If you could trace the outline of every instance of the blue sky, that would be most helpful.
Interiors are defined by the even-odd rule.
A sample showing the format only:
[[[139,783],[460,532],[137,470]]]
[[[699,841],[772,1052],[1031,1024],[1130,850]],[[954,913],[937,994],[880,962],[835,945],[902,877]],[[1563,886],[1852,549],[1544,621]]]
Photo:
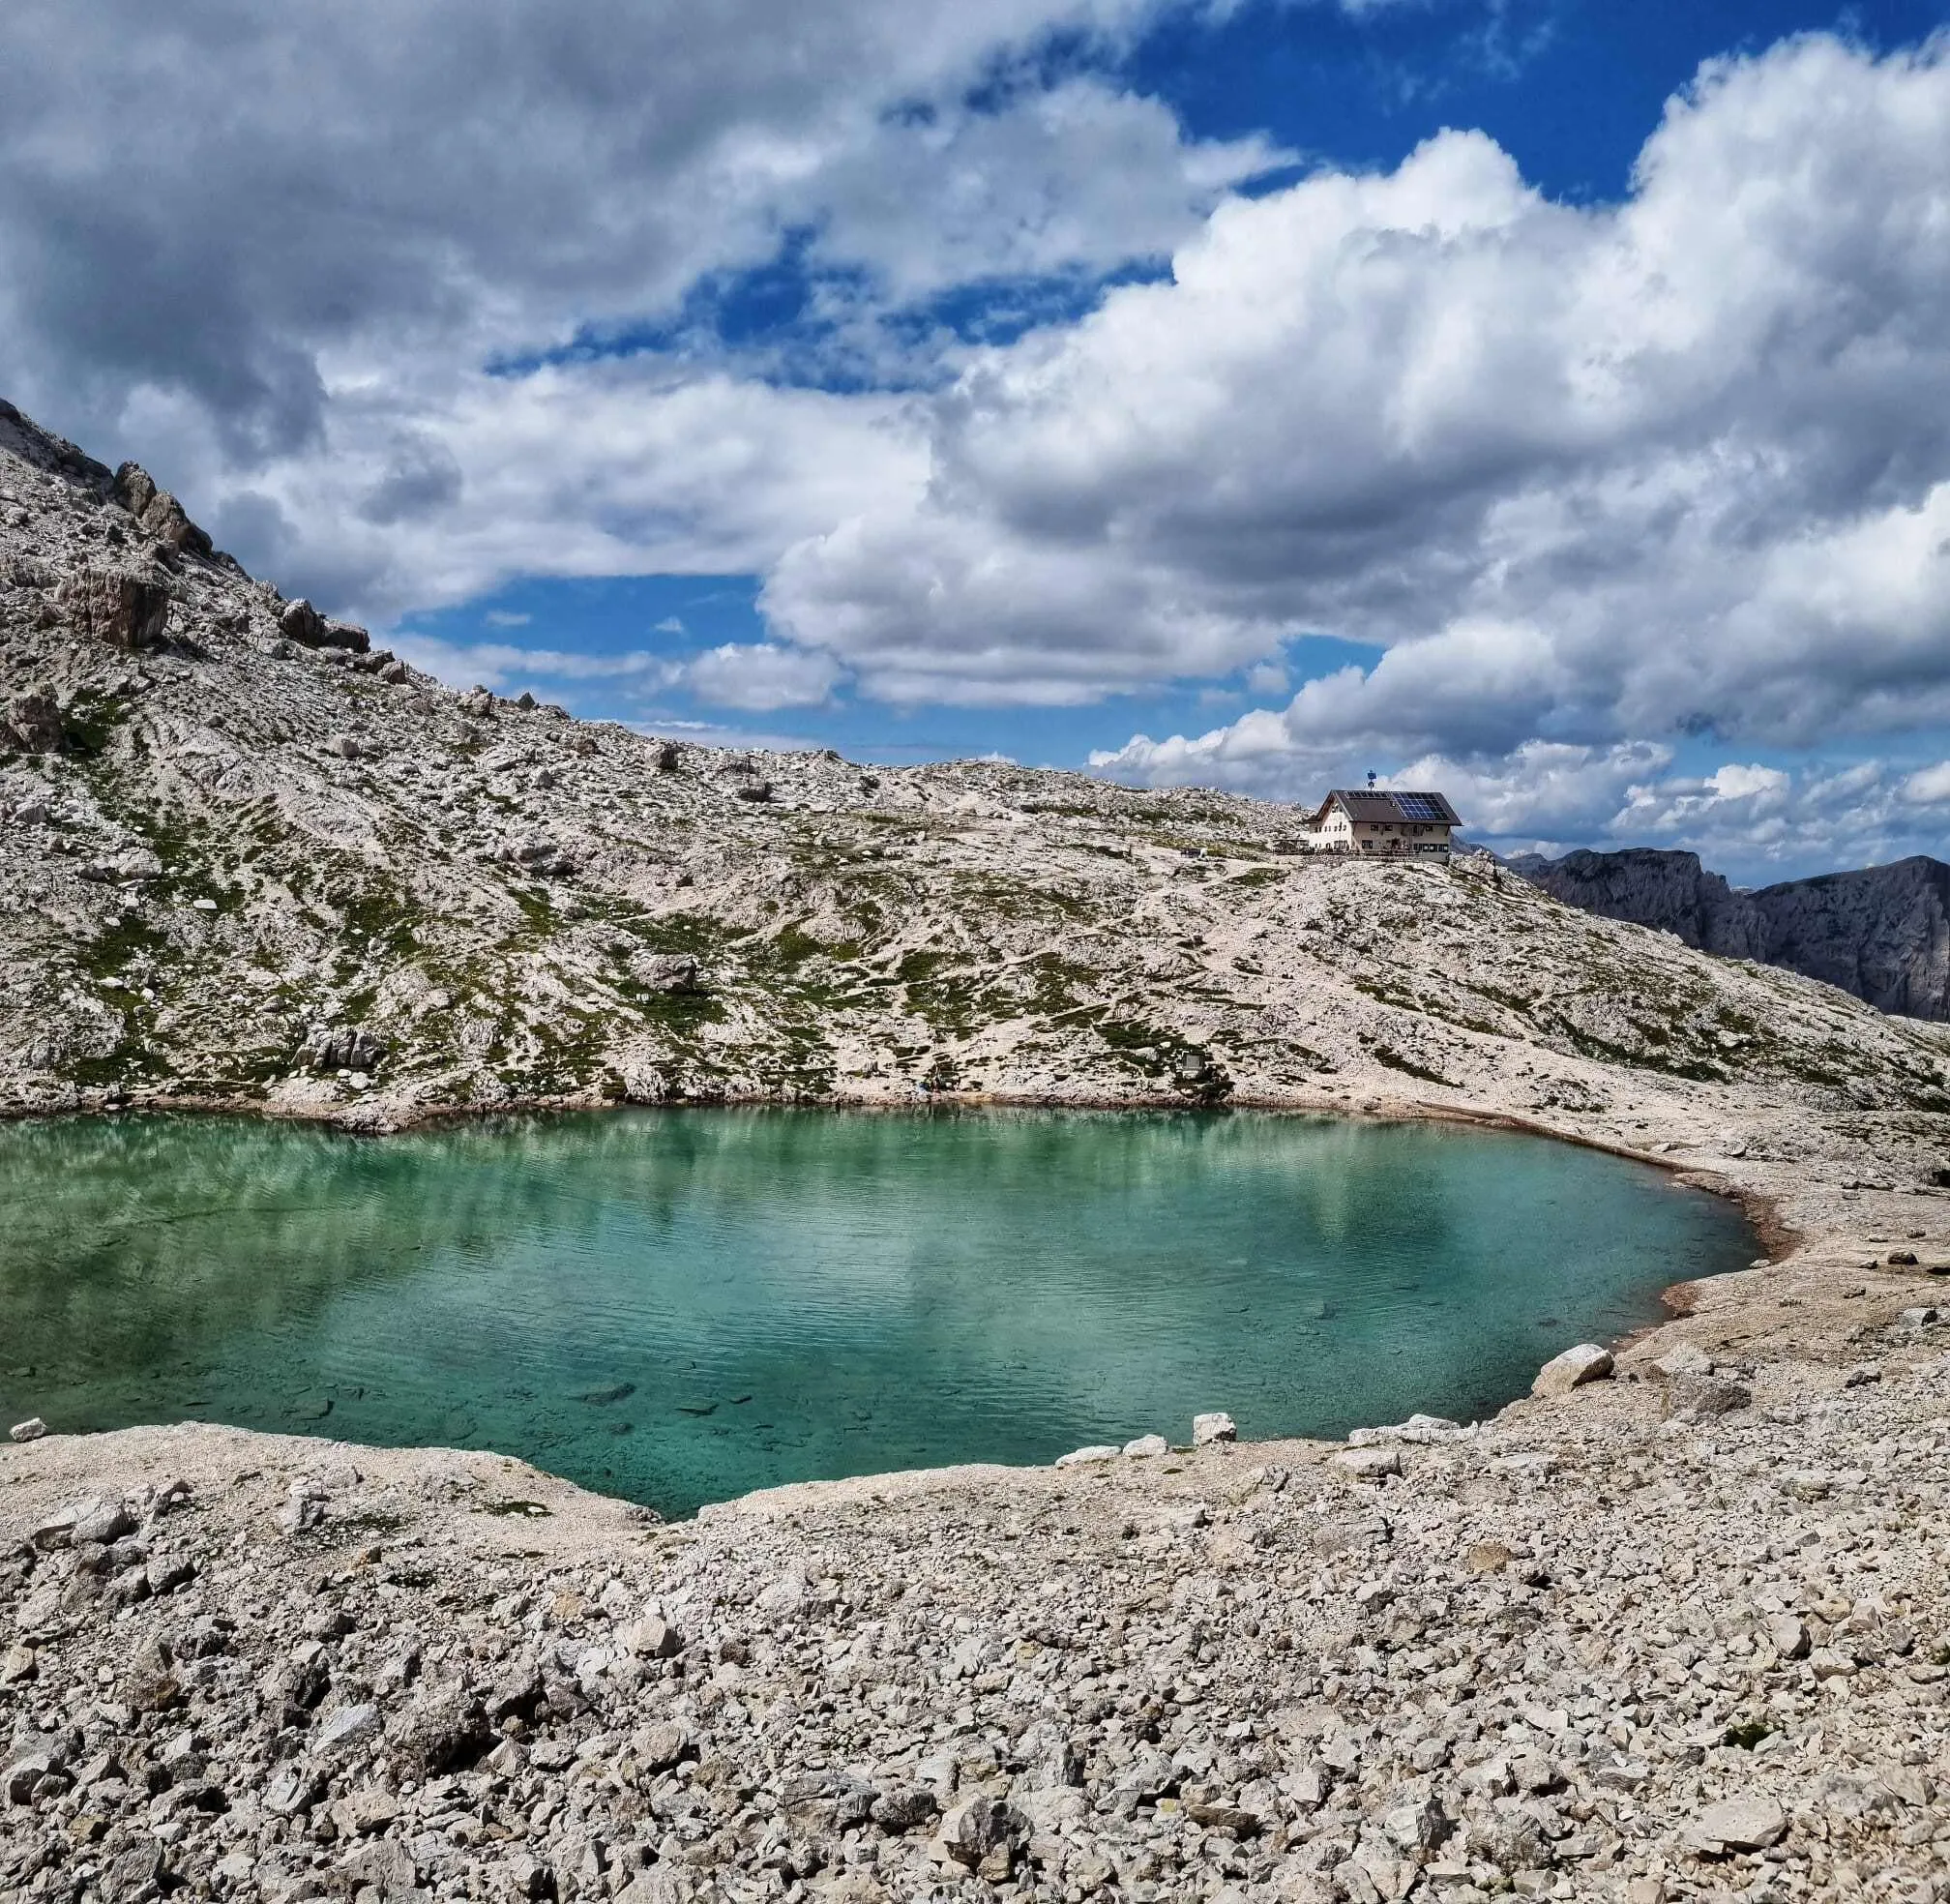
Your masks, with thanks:
[[[1362,772],[1438,782],[1498,845],[1687,844],[1750,881],[1950,846],[1950,97],[1940,7],[1383,0],[839,0],[813,13],[739,0],[700,13],[665,0],[349,0],[326,15],[240,17],[226,0],[73,13],[27,0],[0,35],[0,390],[76,440],[155,468],[251,567],[370,625],[422,666],[659,729],[895,761],[978,754],[1300,799]]]

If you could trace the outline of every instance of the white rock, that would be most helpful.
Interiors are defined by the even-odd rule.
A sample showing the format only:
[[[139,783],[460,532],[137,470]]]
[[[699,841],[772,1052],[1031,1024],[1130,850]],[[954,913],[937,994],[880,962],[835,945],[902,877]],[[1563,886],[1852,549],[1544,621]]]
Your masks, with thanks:
[[[1709,1850],[1756,1852],[1770,1848],[1786,1834],[1788,1820],[1779,1802],[1766,1796],[1751,1796],[1725,1800],[1709,1807],[1699,1818],[1689,1834],[1694,1843]]]
[[[1562,1396],[1582,1385],[1608,1378],[1612,1374],[1613,1361],[1610,1352],[1595,1344],[1581,1344],[1562,1352],[1544,1365],[1533,1382],[1532,1395],[1543,1397]]]
[[[333,1754],[377,1737],[381,1729],[378,1709],[370,1704],[361,1703],[339,1708],[325,1716],[314,1734],[312,1744],[314,1752],[321,1756]]]
[[[1125,1444],[1121,1452],[1127,1457],[1138,1458],[1148,1458],[1163,1455],[1169,1451],[1169,1443],[1164,1436],[1154,1433],[1136,1438]]]
[[[1219,1443],[1229,1443],[1237,1440],[1236,1426],[1230,1414],[1223,1412],[1210,1412],[1195,1415],[1193,1422],[1193,1442],[1195,1446],[1203,1446]]]
[[[45,1422],[37,1415],[14,1425],[10,1430],[10,1439],[15,1443],[28,1443],[44,1437],[48,1432]]]
[[[1071,1451],[1057,1458],[1053,1465],[1059,1469],[1100,1463],[1114,1460],[1120,1455],[1120,1448],[1111,1444],[1091,1444]]]

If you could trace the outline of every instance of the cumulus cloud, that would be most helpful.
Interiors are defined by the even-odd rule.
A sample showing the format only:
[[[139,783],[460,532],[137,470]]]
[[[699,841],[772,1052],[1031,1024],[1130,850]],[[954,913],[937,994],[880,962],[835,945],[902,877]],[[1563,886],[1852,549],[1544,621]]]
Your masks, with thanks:
[[[1256,665],[1293,633],[1321,630],[1387,646],[1379,667],[1314,683],[1277,719],[1295,748],[1330,733],[1468,754],[1504,752],[1530,737],[1588,745],[1680,731],[1801,744],[1838,729],[1871,731],[1950,715],[1950,81],[1942,43],[1878,60],[1829,38],[1809,38],[1707,68],[1647,140],[1622,204],[1569,207],[1528,188],[1510,157],[1478,133],[1442,134],[1387,175],[1321,171],[1279,193],[1226,200],[1174,257],[1170,282],[1120,287],[1084,320],[979,353],[927,410],[926,461],[901,493],[792,548],[772,574],[763,602],[782,633],[830,647],[888,698],[1065,699]],[[1251,713],[1227,747],[1263,750],[1266,720]]]
[[[764,263],[793,228],[808,231],[816,259],[865,274],[897,299],[991,274],[1102,268],[1170,248],[1220,192],[1274,156],[1263,141],[1190,143],[1157,104],[1084,78],[1053,87],[1036,80],[1035,54],[1056,32],[1116,45],[1165,0],[844,0],[783,12],[765,0],[685,8],[672,0],[361,0],[299,11],[194,0],[163,9],[119,0],[78,11],[50,0],[14,0],[0,70],[0,383],[57,421],[122,442],[132,390],[186,399],[222,432],[230,457],[281,454],[315,439],[348,383],[389,374],[421,353],[453,365],[533,352],[670,311],[702,276]],[[450,471],[408,446],[369,505],[379,517],[437,498]],[[1021,73],[991,110],[970,104],[972,87]]]
[[[667,671],[666,685],[682,685],[706,702],[749,712],[772,712],[785,707],[814,705],[828,699],[843,673],[828,655],[770,643],[729,643],[713,648]]]
[[[1903,796],[1911,803],[1921,806],[1938,806],[1950,804],[1950,761],[1945,761],[1912,772],[1903,783]]]
[[[719,373],[675,377],[656,361],[635,358],[550,366],[514,379],[474,372],[428,372],[416,392],[380,402],[349,397],[332,408],[318,451],[246,468],[228,464],[195,414],[179,406],[170,420],[202,448],[201,518],[222,545],[247,555],[256,571],[369,622],[464,601],[526,574],[579,578],[660,573],[723,574],[759,570],[786,545],[838,515],[870,507],[914,475],[922,452],[901,399],[777,389]],[[408,401],[414,429],[436,440],[465,475],[457,491],[435,508],[380,525],[360,505],[385,474]]]

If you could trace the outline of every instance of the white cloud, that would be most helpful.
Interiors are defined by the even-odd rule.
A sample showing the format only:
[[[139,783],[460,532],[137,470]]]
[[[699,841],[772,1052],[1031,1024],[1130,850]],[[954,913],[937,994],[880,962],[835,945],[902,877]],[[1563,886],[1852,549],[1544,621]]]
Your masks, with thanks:
[[[641,653],[609,656],[488,642],[459,643],[408,631],[399,632],[389,638],[389,646],[406,662],[454,686],[480,684],[497,690],[510,685],[551,681],[591,682],[652,674],[663,666],[655,657]]]
[[[1919,770],[1906,777],[1902,789],[1904,797],[1913,804],[1927,806],[1950,804],[1950,760]]]
[[[1094,271],[1171,249],[1225,188],[1275,156],[1264,141],[1189,142],[1164,108],[1089,78],[1040,80],[1036,55],[1056,33],[1113,49],[1171,0],[845,0],[784,11],[766,0],[686,7],[673,0],[344,0],[329,8],[290,10],[192,0],[164,9],[113,0],[78,12],[57,0],[12,0],[0,71],[0,388],[92,443],[161,456],[131,395],[190,406],[238,465],[314,443],[354,383],[380,397],[409,362],[454,369],[667,319],[703,277],[766,263],[790,230],[810,234],[812,262],[863,274],[895,300],[998,273]],[[451,468],[405,467],[375,512],[441,488]],[[1001,88],[998,110],[967,104],[978,81]]]
[[[686,633],[686,625],[680,616],[672,615],[664,618],[655,624],[653,632],[679,635]]]
[[[227,471],[220,446],[203,436],[205,521],[224,546],[251,550],[258,572],[361,618],[382,623],[409,609],[451,605],[490,591],[517,577],[751,573],[822,521],[873,506],[920,468],[920,450],[902,400],[781,389],[715,374],[678,380],[653,359],[558,365],[519,378],[427,372],[416,398],[336,389],[321,449],[249,472]],[[362,500],[386,483],[402,428],[432,443],[462,474],[450,493],[408,516],[378,524],[362,515]]]
[[[753,713],[825,702],[844,674],[828,655],[768,643],[743,643],[717,646],[667,671],[666,685],[682,685],[705,702]]]
[[[1497,753],[1531,738],[1595,745],[1679,730],[1801,742],[1839,729],[1872,732],[1950,715],[1950,75],[1939,46],[1879,60],[1818,37],[1712,67],[1666,112],[1620,206],[1575,208],[1541,197],[1483,134],[1445,133],[1386,176],[1320,172],[1280,193],[1225,201],[1174,258],[1171,282],[1121,287],[1086,319],[978,354],[927,411],[927,458],[904,488],[787,551],[763,597],[780,632],[831,648],[888,699],[1059,700],[1256,665],[1291,634],[1320,630],[1389,646],[1379,668],[1313,684],[1282,719],[1294,745],[1334,733]],[[1260,747],[1264,723],[1251,715],[1235,746]]]
[[[517,628],[529,625],[533,618],[530,613],[496,610],[486,612],[484,619],[488,625],[499,628]]]

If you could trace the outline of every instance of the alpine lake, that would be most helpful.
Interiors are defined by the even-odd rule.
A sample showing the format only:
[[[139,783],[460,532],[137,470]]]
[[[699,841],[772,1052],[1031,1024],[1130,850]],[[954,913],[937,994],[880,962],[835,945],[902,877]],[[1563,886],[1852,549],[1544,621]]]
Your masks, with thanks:
[[[0,1424],[39,1413],[58,1432],[197,1419],[362,1443],[490,1447],[673,1517],[771,1483],[975,1461],[1044,1463],[1076,1446],[1160,1432],[1182,1443],[1196,1411],[1229,1410],[1245,1438],[1341,1433],[1419,1411],[1470,1420],[1522,1392],[1549,1354],[1656,1320],[1666,1285],[1746,1265],[1758,1244],[1737,1208],[1625,1158],[1497,1130],[1236,1112],[1150,1114],[956,1109],[897,1114],[678,1109],[496,1118],[372,1140],[286,1122],[157,1116],[28,1121],[0,1129]]]

